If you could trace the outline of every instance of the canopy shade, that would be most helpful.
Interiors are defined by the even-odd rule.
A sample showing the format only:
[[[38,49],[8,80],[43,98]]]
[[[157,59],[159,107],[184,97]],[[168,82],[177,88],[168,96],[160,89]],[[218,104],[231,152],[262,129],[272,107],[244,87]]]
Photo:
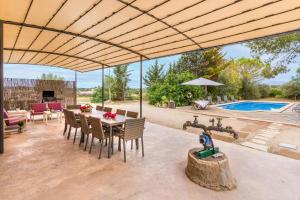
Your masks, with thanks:
[[[4,62],[56,66],[83,72],[98,69],[103,66],[108,67],[135,62],[144,59],[151,59],[191,51],[235,43],[272,35],[299,30],[300,24],[300,0],[187,0],[183,1],[175,0],[49,0],[0,0],[0,19],[4,24]]]
[[[203,86],[220,86],[225,84],[220,83],[204,78],[197,78],[199,79],[195,79],[187,82],[182,83],[182,85],[188,85]]]

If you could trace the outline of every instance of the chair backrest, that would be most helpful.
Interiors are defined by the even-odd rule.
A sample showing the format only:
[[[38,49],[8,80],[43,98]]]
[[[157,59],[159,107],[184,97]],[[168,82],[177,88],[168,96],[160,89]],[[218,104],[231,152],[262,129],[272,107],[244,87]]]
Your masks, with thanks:
[[[116,113],[117,115],[121,115],[125,116],[126,114],[126,110],[118,109],[117,109]]]
[[[80,121],[81,127],[81,131],[85,134],[89,134],[91,131],[90,130],[86,116],[82,114],[79,114]]]
[[[70,109],[80,109],[80,106],[82,105],[67,105],[67,107],[65,108]]]
[[[220,102],[222,101],[220,96],[217,96],[217,101]]]
[[[89,121],[91,125],[91,130],[92,136],[97,138],[100,139],[105,139],[105,138],[102,125],[101,120],[98,118],[93,117],[89,117]]]
[[[60,103],[62,102],[48,102],[48,107],[50,110],[61,111],[63,108],[62,104]]]
[[[112,108],[106,107],[104,107],[103,110],[105,112],[111,112],[112,110]]]
[[[230,97],[232,101],[235,101],[235,98],[232,94]]]
[[[127,119],[125,123],[124,134],[124,138],[125,140],[129,140],[139,138],[143,136],[145,122],[145,118],[139,118],[137,119]]]
[[[97,111],[103,111],[103,108],[105,107],[97,105],[96,108]]]
[[[47,110],[47,104],[45,103],[35,103],[31,104],[31,109],[35,112],[43,112]]]
[[[138,112],[128,111],[127,112],[126,116],[129,117],[134,118],[138,118]]]
[[[66,124],[69,124],[68,119],[68,111],[65,109],[63,109],[63,111],[65,119]]]
[[[67,110],[67,120],[71,127],[78,127],[78,122],[77,124],[75,113],[73,111]]]

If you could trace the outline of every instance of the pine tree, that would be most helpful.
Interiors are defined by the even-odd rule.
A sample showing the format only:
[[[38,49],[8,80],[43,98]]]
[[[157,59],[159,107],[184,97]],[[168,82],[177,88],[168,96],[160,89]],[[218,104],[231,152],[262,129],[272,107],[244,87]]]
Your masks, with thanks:
[[[145,77],[143,78],[146,86],[149,87],[155,84],[160,83],[161,83],[165,75],[163,69],[164,65],[162,64],[158,64],[158,63],[157,59],[155,62],[146,73]]]

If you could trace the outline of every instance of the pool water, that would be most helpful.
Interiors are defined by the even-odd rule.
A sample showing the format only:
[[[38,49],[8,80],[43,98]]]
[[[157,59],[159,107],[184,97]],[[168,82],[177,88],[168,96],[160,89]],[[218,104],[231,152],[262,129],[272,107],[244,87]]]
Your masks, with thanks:
[[[282,108],[288,104],[289,103],[282,103],[264,102],[257,102],[248,101],[244,102],[240,102],[223,105],[217,106],[220,107],[230,110],[245,111],[275,111]]]

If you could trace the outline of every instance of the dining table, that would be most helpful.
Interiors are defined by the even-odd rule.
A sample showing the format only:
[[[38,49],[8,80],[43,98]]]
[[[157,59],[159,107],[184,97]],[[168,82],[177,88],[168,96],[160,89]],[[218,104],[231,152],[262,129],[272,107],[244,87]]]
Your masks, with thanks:
[[[123,115],[119,115],[117,114],[115,118],[108,118],[104,117],[104,114],[107,112],[99,111],[94,109],[90,112],[83,112],[79,109],[69,109],[67,110],[73,111],[75,115],[83,114],[87,117],[92,117],[99,118],[104,127],[109,127],[109,142],[108,144],[110,148],[108,148],[108,158],[110,158],[113,153],[113,148],[112,144],[113,136],[113,127],[120,126],[124,125],[126,120],[131,118]],[[83,142],[84,142],[84,138],[82,135],[81,140]]]

